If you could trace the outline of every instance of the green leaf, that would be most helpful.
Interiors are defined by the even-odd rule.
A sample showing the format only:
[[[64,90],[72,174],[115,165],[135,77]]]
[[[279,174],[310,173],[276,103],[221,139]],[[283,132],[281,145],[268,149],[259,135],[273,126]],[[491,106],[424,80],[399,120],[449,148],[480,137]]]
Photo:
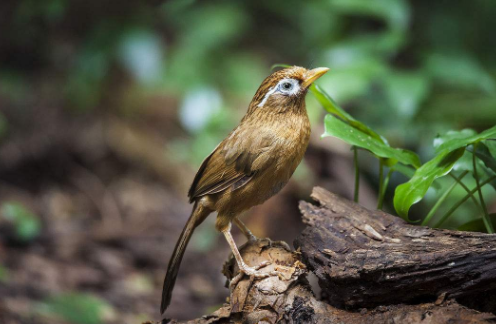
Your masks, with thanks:
[[[487,139],[496,138],[496,126],[491,128],[484,131],[479,134],[474,134],[474,132],[470,130],[463,130],[459,132],[449,132],[449,137],[444,141],[440,144],[439,143],[443,137],[438,137],[435,141],[435,146],[438,145],[436,152],[447,151],[453,151],[459,148]]]
[[[487,140],[486,139],[485,144],[488,148],[490,152],[493,157],[496,157],[496,140]]]
[[[415,169],[413,169],[400,163],[397,163],[391,168],[395,171],[397,171],[409,178],[413,177],[414,173],[415,173]]]
[[[41,306],[41,311],[50,315],[54,315],[62,318],[66,321],[77,324],[100,324],[104,322],[105,313],[111,311],[112,307],[103,300],[94,296],[88,294],[72,293],[68,293],[66,294],[61,294],[50,298]]]
[[[462,140],[475,135],[478,133],[475,130],[471,129],[462,129],[464,130],[456,131],[449,131],[442,135],[437,135],[433,142],[433,145],[436,150],[436,152],[440,152],[441,151],[440,146],[447,142],[448,141],[457,139]]]
[[[477,148],[475,152],[476,156],[483,162],[485,166],[495,172],[496,172],[496,160],[489,150],[489,148],[483,143],[477,143]],[[468,147],[467,150],[473,154],[473,147]]]
[[[487,231],[482,218],[477,218],[479,219],[472,220],[458,227],[458,230],[463,231],[481,232],[485,232]],[[496,213],[491,213],[490,215],[489,213],[489,218],[494,225],[496,225]]]
[[[271,71],[277,68],[290,68],[291,66],[291,65],[279,63],[275,64],[273,64],[270,69]]]
[[[406,150],[393,148],[381,141],[360,130],[355,128],[341,120],[329,114],[325,116],[325,132],[322,136],[324,137],[329,136],[333,136],[343,140],[349,144],[354,145],[367,150],[371,152],[378,157],[390,159],[395,162],[389,164],[393,166],[396,162],[400,162],[406,165],[411,165],[415,167],[420,167],[420,161],[417,155],[413,152]]]
[[[337,104],[326,92],[316,85],[311,85],[310,90],[312,93],[327,112],[340,118],[345,121],[352,126],[360,130],[364,133],[384,143],[387,143],[381,136],[364,124],[356,120]]]
[[[422,74],[418,73],[392,72],[387,77],[380,80],[383,82],[385,91],[392,107],[397,110],[401,116],[412,118],[415,115],[421,103],[427,96],[429,89],[429,83],[427,77]]]
[[[13,202],[7,202],[2,205],[1,212],[1,216],[14,224],[17,238],[23,241],[31,241],[39,235],[41,231],[41,223],[39,218],[21,204]]]
[[[475,57],[455,52],[448,55],[441,53],[431,53],[427,58],[426,65],[426,69],[433,78],[451,86],[469,89],[480,89],[485,91],[488,93],[494,93],[496,88],[496,84],[491,74],[483,68]]]
[[[394,202],[395,209],[400,216],[406,220],[408,220],[408,212],[411,206],[421,200],[425,195],[434,180],[445,175],[450,172],[456,162],[464,153],[464,148],[460,148],[453,151],[444,151],[417,169],[413,177],[407,182],[398,186],[395,191]]]

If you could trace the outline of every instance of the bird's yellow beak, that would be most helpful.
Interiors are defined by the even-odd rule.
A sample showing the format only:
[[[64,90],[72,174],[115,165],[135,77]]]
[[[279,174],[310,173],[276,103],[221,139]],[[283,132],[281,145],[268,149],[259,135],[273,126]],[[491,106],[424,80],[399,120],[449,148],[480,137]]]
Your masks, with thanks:
[[[302,86],[305,88],[309,87],[311,84],[323,75],[329,70],[329,68],[321,67],[310,70],[307,71],[305,77],[304,81],[302,82]]]

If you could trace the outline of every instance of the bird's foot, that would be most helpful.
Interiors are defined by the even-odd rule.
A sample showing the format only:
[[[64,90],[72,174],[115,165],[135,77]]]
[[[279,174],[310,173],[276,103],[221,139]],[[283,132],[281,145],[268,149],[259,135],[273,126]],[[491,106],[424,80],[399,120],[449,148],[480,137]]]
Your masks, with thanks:
[[[257,266],[253,267],[251,267],[245,264],[240,267],[240,270],[238,274],[231,280],[230,286],[233,287],[246,275],[253,278],[259,279],[266,278],[272,276],[279,276],[282,274],[277,271],[267,271],[269,272],[260,271],[260,269],[265,267],[271,264],[271,262],[269,261],[265,261],[263,262]]]
[[[259,239],[256,236],[250,233],[252,235],[248,235],[247,238],[249,243],[254,243]]]

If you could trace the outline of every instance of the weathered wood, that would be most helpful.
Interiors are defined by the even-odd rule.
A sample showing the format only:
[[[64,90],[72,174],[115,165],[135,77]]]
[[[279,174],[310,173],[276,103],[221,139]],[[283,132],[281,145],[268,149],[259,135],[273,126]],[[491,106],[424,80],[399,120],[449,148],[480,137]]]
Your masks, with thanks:
[[[317,312],[314,305],[315,299],[311,300],[302,300],[298,299],[284,314],[278,323],[283,324],[377,324],[391,323],[412,324],[487,324],[496,322],[496,318],[493,314],[483,313],[468,309],[452,301],[444,305],[438,306],[431,304],[409,305],[403,305],[383,307],[369,311],[365,311],[358,313],[349,312],[334,308],[328,305],[322,310]],[[234,316],[229,316],[229,309],[225,306],[219,310],[212,314],[201,318],[185,322],[170,321],[161,323],[164,324],[250,324],[256,323],[267,324],[275,323],[268,317],[264,317],[259,322],[251,321]],[[244,313],[249,315],[249,310]],[[150,322],[142,324],[152,324]]]
[[[297,239],[295,245],[301,249],[303,262],[315,273],[324,292],[331,304],[338,307],[371,307],[382,305],[435,301],[445,298],[468,296],[477,292],[496,290],[496,235],[433,229],[408,224],[400,218],[378,211],[371,211],[320,188],[315,188],[312,197],[319,202],[320,207],[303,201],[300,206],[307,227]]]
[[[305,278],[306,271],[304,265],[300,262],[298,253],[291,252],[283,243],[270,243],[266,240],[249,244],[240,250],[249,265],[255,265],[268,260],[272,262],[264,271],[270,271],[276,269],[284,274],[280,277],[271,277],[260,280],[254,280],[245,277],[230,288],[230,295],[229,302],[215,312],[199,319],[183,322],[183,324],[254,324],[258,323],[267,324],[283,323],[294,324],[377,324],[390,323],[413,324],[420,323],[439,324],[450,323],[455,324],[496,323],[496,315],[478,312],[464,307],[453,301],[448,301],[437,304],[433,303],[410,305],[381,306],[370,310],[363,309],[358,312],[352,312],[334,307],[315,298]],[[232,278],[232,273],[237,274],[231,261],[223,268],[227,278]],[[161,323],[179,324],[179,322],[172,320]]]
[[[273,262],[261,271],[279,270],[284,275],[255,280],[245,277],[231,285],[229,301],[218,310],[210,315],[183,323],[192,324],[253,324],[257,323],[270,324],[280,323],[365,324],[400,323],[405,324],[428,323],[496,323],[495,307],[496,299],[484,297],[489,303],[470,303],[470,299],[496,290],[496,235],[439,230],[410,225],[399,218],[380,211],[371,211],[319,188],[315,188],[312,196],[320,205],[303,202],[299,205],[307,227],[295,242],[298,251],[292,253],[285,243],[260,240],[246,244],[240,251],[245,261],[253,267],[266,261]],[[319,280],[325,300],[321,301],[315,298],[306,279],[307,270],[312,270]],[[239,273],[231,259],[224,268],[224,273],[229,280]],[[458,300],[466,305],[493,313],[483,313],[459,304]],[[174,320],[165,320],[161,323],[180,324]]]

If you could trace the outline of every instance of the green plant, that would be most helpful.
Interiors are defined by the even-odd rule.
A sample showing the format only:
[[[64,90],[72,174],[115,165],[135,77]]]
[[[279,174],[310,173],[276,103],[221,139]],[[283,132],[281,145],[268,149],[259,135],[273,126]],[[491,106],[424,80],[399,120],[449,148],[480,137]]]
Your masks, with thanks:
[[[466,191],[466,195],[438,219],[434,226],[441,227],[454,211],[470,198],[480,211],[481,217],[464,224],[458,227],[465,230],[480,229],[481,222],[487,232],[494,233],[493,220],[496,216],[488,212],[482,190],[483,186],[490,184],[496,188],[496,126],[479,133],[469,129],[458,131],[451,131],[441,136],[436,137],[434,141],[435,154],[427,163],[421,164],[417,154],[409,150],[391,147],[386,139],[344,111],[330,96],[317,86],[312,86],[310,90],[328,113],[324,118],[325,130],[323,137],[332,136],[340,139],[350,144],[354,152],[354,159],[356,176],[355,185],[355,200],[358,201],[358,149],[366,150],[379,160],[379,183],[377,208],[382,209],[386,190],[393,172],[397,171],[403,173],[407,177],[408,181],[396,187],[393,200],[395,209],[399,216],[408,221],[412,221],[408,216],[410,208],[424,198],[428,190],[434,186],[436,180],[447,176],[452,178],[453,182],[440,196],[427,215],[422,221],[422,225],[428,225],[440,207],[444,203],[455,187],[460,186]],[[475,181],[475,188],[470,190],[464,181],[465,176],[470,173]],[[389,171],[384,175],[386,167]]]
[[[26,242],[31,241],[39,235],[41,231],[41,222],[39,218],[25,207],[21,204],[16,202],[6,202],[1,206],[0,213],[0,217],[9,222],[12,223],[15,231],[15,235],[17,239]]]
[[[79,324],[100,324],[106,322],[106,317],[109,317],[113,310],[112,306],[103,300],[90,294],[76,293],[65,293],[48,298],[39,306],[39,312],[48,316],[61,318],[70,323]]]

